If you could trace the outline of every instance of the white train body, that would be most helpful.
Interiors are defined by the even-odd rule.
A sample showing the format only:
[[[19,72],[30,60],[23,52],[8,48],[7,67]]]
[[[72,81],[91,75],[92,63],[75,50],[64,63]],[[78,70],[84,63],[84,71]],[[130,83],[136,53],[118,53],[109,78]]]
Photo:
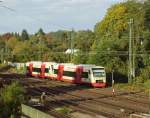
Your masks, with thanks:
[[[51,62],[28,62],[26,65],[29,72],[27,74],[31,76],[43,78],[47,78],[54,79],[62,81],[64,81],[77,84],[86,84],[90,85],[94,87],[105,87],[106,85],[106,75],[105,68],[100,66],[92,65],[78,65],[66,63],[62,64],[64,63],[60,64]],[[30,71],[30,75],[29,73]]]

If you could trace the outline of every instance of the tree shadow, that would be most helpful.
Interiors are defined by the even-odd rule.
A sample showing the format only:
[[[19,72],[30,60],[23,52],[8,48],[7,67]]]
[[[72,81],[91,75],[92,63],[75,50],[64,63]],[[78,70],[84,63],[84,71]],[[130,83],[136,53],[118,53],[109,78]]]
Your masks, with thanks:
[[[16,79],[25,78],[29,78],[24,74],[20,74],[12,73],[10,74],[0,73],[0,78],[7,79]]]
[[[6,72],[11,68],[13,67],[9,65],[5,66],[0,68],[0,72]]]
[[[128,79],[127,75],[121,74],[123,73],[115,72],[114,73],[114,77],[113,75],[114,79],[114,82],[117,83],[128,83]],[[107,83],[108,86],[112,86],[112,73],[108,73],[105,75],[107,75],[106,79]]]

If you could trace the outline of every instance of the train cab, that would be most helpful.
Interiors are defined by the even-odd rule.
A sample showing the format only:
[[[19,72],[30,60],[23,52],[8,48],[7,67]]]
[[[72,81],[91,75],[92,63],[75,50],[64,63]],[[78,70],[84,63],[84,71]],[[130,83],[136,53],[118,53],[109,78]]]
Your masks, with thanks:
[[[96,66],[97,67],[92,67],[90,71],[89,70],[90,73],[91,83],[93,87],[105,87],[106,85],[106,73],[104,67]]]

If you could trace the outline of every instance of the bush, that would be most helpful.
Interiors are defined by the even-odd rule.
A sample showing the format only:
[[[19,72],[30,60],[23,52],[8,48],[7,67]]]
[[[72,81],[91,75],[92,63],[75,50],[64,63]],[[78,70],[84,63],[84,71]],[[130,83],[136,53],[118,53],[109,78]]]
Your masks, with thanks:
[[[150,66],[149,66],[145,68],[141,71],[141,75],[145,80],[149,80],[150,78]]]
[[[13,116],[18,117],[19,113],[20,113],[19,108],[23,100],[23,96],[24,90],[19,84],[18,82],[16,82],[12,83],[12,84],[5,87],[6,88],[1,89],[0,94],[0,105],[2,106],[0,112],[0,118],[7,118],[12,116],[10,115],[15,115]]]
[[[56,108],[56,112],[57,111],[63,114],[68,114],[73,110],[69,108],[68,109],[65,105],[64,107],[58,108]]]
[[[149,80],[150,78],[150,67],[145,67],[147,68],[142,69],[139,75],[139,77],[138,75],[135,79],[135,82],[136,84],[143,83]]]
[[[144,84],[143,86],[147,89],[150,89],[150,80],[147,80]]]

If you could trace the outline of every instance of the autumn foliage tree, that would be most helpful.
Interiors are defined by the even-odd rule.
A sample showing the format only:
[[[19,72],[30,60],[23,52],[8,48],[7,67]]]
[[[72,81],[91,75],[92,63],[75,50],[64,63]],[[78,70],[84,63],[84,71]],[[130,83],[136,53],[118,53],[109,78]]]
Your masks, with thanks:
[[[105,65],[103,66],[109,65],[109,68],[117,68],[121,67],[121,69],[124,64],[123,63],[129,64],[127,63],[128,59],[128,56],[126,52],[127,51],[128,51],[129,28],[129,24],[128,23],[130,18],[134,19],[134,27],[133,25],[134,30],[133,34],[135,39],[134,39],[136,43],[135,47],[140,46],[138,44],[140,39],[139,37],[143,34],[144,28],[143,24],[144,20],[144,10],[143,3],[134,1],[126,1],[128,2],[120,3],[116,4],[109,8],[103,20],[97,23],[95,27],[95,31],[97,39],[94,43],[92,47],[92,50],[96,50],[96,54],[91,57],[89,61],[91,62],[95,62],[96,64]],[[99,59],[95,59],[99,57]],[[112,63],[115,62],[114,64]],[[122,54],[121,52],[122,50]]]

